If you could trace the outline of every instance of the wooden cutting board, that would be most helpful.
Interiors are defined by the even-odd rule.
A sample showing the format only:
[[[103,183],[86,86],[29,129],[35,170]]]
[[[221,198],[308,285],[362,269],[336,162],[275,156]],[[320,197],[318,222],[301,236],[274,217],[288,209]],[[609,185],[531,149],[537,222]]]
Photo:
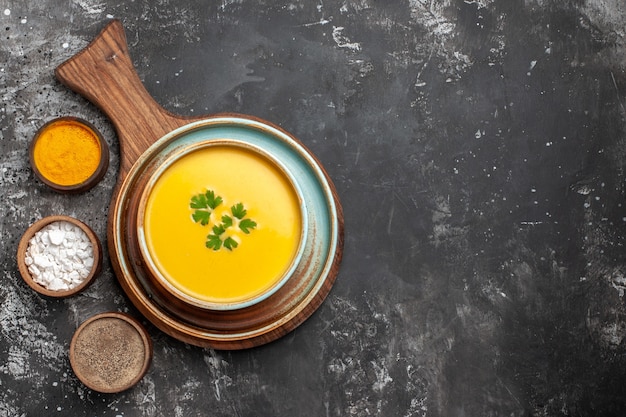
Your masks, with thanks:
[[[118,183],[124,180],[133,164],[146,149],[158,139],[177,128],[206,117],[185,117],[171,113],[159,105],[147,91],[136,72],[131,60],[122,23],[118,20],[112,20],[89,46],[73,57],[56,68],[55,73],[57,79],[74,91],[82,95],[98,107],[110,118],[116,129],[120,146],[120,167]]]
[[[194,117],[185,117],[174,114],[161,107],[145,89],[131,61],[123,26],[119,20],[112,20],[85,49],[56,68],[55,75],[62,83],[86,98],[98,107],[110,118],[118,135],[120,154],[120,164],[118,180],[112,196],[107,231],[108,247],[112,265],[122,287],[135,306],[155,325],[172,336],[192,344],[219,349],[242,349],[270,342],[291,331],[305,320],[319,307],[330,291],[338,272],[343,250],[343,214],[334,186],[319,162],[299,141],[278,127],[253,117],[226,113]],[[207,317],[213,328],[190,325],[190,321],[175,317],[154,303],[153,296],[131,270],[137,266],[128,263],[142,263],[134,257],[127,257],[125,251],[132,252],[119,235],[130,235],[133,242],[133,224],[115,223],[118,219],[133,211],[132,202],[127,205],[128,192],[124,181],[128,176],[130,184],[138,166],[142,166],[141,158],[154,143],[175,130],[194,122],[213,120],[219,117],[231,117],[246,121],[254,121],[289,137],[314,165],[313,171],[317,172],[325,194],[326,208],[322,209],[331,220],[327,232],[314,234],[317,239],[325,234],[329,236],[328,253],[313,252],[317,255],[306,260],[307,266],[303,267],[307,278],[292,278],[292,287],[299,288],[274,304],[218,314],[208,313]],[[229,338],[227,334],[230,322],[243,330]],[[264,325],[256,324],[262,316],[270,317]],[[273,309],[281,313],[272,313]]]

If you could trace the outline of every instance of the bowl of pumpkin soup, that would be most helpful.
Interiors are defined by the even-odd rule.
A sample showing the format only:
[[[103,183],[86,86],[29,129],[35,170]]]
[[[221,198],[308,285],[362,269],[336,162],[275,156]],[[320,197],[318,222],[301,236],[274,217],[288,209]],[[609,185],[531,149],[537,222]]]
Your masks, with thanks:
[[[157,140],[129,168],[109,213],[108,246],[116,276],[125,292],[141,312],[162,331],[188,343],[222,349],[242,349],[270,342],[293,330],[314,312],[329,292],[335,279],[342,253],[343,217],[334,189],[325,171],[303,145],[280,128],[260,120],[236,115],[220,115],[181,127]]]
[[[213,310],[228,310],[245,308],[264,300],[279,290],[291,276],[301,260],[307,233],[306,210],[300,190],[290,171],[269,153],[254,145],[231,139],[219,139],[195,143],[181,148],[168,156],[152,174],[145,187],[138,207],[137,230],[139,249],[148,269],[156,284],[182,302],[199,308]]]

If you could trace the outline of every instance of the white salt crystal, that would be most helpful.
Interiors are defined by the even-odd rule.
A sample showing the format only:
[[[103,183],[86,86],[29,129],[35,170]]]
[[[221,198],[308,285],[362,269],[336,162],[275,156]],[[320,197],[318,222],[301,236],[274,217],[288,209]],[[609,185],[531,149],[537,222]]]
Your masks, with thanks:
[[[48,282],[47,288],[54,291],[65,290],[67,289],[67,284],[62,281],[62,280],[58,278],[54,278]]]
[[[34,262],[35,265],[42,268],[46,268],[50,266],[52,266],[51,265],[46,256],[40,254],[36,254],[33,258]]]
[[[60,221],[51,223],[40,230],[30,239],[25,258],[26,263],[34,281],[48,289],[55,291],[60,290],[68,290],[82,283],[89,274],[94,264],[93,249],[88,237],[82,229],[68,222]]]
[[[70,272],[69,273],[67,276],[68,279],[73,282],[79,282],[81,277],[77,271],[74,270]]]
[[[42,273],[41,272],[37,267],[37,266],[33,264],[28,267],[30,273],[36,276],[38,276]]]
[[[66,235],[64,231],[60,230],[50,230],[48,234],[50,241],[53,245],[59,245],[63,242]]]

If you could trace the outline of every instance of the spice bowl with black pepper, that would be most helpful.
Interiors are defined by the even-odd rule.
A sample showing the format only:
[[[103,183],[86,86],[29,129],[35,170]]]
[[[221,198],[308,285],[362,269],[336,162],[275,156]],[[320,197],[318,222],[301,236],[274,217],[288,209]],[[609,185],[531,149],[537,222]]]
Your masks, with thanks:
[[[105,312],[93,316],[82,323],[75,332],[70,345],[69,355],[70,363],[75,374],[82,383],[92,390],[104,393],[116,393],[129,389],[142,379],[149,368],[152,360],[153,352],[152,342],[145,328],[136,320],[127,314],[118,312]]]
[[[92,188],[104,177],[109,165],[109,148],[102,135],[95,126],[83,119],[70,116],[51,119],[39,129],[31,142],[29,150],[30,164],[36,176],[45,184],[54,190],[61,193],[77,193],[84,192]]]
[[[97,236],[89,226],[79,220],[69,216],[61,215],[52,215],[39,220],[34,223],[25,231],[18,245],[17,254],[17,262],[19,271],[25,283],[38,293],[48,297],[61,298],[74,295],[82,291],[90,285],[101,270],[102,264],[102,246]]]

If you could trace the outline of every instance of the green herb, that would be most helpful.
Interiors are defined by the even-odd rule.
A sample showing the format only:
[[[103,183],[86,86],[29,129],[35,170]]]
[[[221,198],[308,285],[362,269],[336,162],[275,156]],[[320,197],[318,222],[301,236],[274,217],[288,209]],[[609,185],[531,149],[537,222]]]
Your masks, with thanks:
[[[208,225],[210,221],[210,213],[223,202],[222,198],[215,195],[214,191],[209,190],[204,193],[192,196],[190,204],[190,208],[195,210],[192,214],[192,218],[194,222],[199,223],[204,226]]]
[[[228,231],[236,225],[243,233],[248,234],[257,227],[257,223],[251,219],[246,218],[247,211],[241,202],[231,206],[230,210],[233,217],[227,214],[222,215],[220,224],[217,221],[211,222],[211,214],[217,207],[223,203],[223,199],[212,190],[207,190],[206,192],[192,196],[189,206],[193,211],[192,216],[193,221],[204,226],[210,225],[212,233],[207,236],[205,244],[207,248],[218,251],[223,247],[231,251],[239,246],[239,244]]]
[[[205,194],[205,195],[207,199],[208,206],[212,209],[214,209],[222,203],[222,198],[218,196],[215,196],[215,195],[214,191],[210,190],[208,190]]]
[[[255,221],[245,218],[247,219],[242,219],[239,224],[239,228],[246,234],[250,234],[250,229],[254,229],[257,225]]]
[[[232,249],[237,247],[238,245],[237,241],[236,241],[231,237],[227,237],[224,241],[223,243],[224,247],[228,249],[228,250],[232,250]]]
[[[237,203],[239,204],[234,205],[231,207],[231,211],[234,217],[241,220],[247,213],[242,203]]]
[[[192,217],[194,221],[194,222],[199,223],[204,226],[208,224],[210,220],[210,216],[211,212],[204,210],[197,210],[193,212]]]
[[[191,199],[190,207],[194,209],[200,209],[207,208],[208,204],[207,199],[205,194],[200,194],[193,196]]]
[[[221,224],[217,225],[214,225],[212,229],[214,235],[219,236],[225,232],[225,227]]]
[[[226,215],[223,215],[222,218],[222,225],[226,228],[231,227],[233,224],[233,220],[230,216]]]
[[[205,244],[207,248],[212,249],[217,252],[221,247],[222,243],[222,241],[220,237],[216,235],[211,234],[207,236],[207,239]]]

